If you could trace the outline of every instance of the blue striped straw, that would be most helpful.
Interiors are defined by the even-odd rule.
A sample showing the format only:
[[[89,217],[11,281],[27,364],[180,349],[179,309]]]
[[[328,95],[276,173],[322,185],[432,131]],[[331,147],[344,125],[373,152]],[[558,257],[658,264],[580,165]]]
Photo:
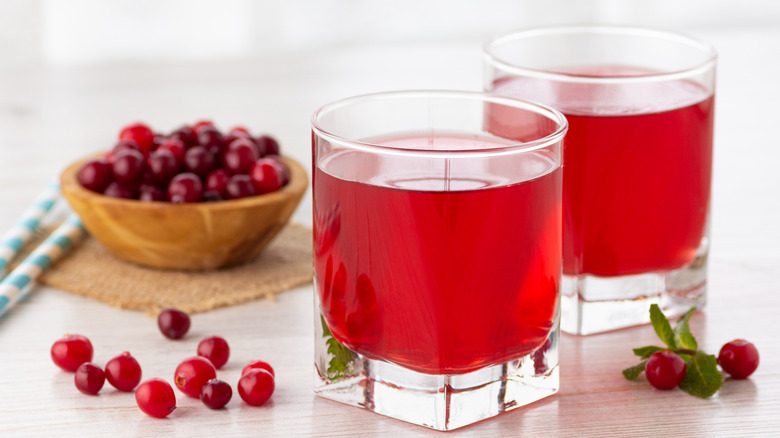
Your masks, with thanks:
[[[24,245],[32,236],[40,224],[41,219],[50,211],[60,196],[60,186],[58,182],[53,182],[37,197],[32,205],[26,209],[18,221],[0,240],[0,278],[2,278],[2,273],[7,264],[13,259]]]
[[[77,215],[73,214],[61,225],[0,283],[0,317],[13,306],[29,288],[34,281],[55,261],[66,252],[73,243],[78,241],[86,232],[80,220]]]

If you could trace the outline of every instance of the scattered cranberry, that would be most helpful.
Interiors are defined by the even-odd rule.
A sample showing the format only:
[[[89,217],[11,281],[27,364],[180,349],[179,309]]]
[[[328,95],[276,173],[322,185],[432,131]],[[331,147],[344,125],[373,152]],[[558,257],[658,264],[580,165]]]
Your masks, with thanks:
[[[152,152],[151,152],[147,161],[152,178],[155,183],[165,185],[179,172],[179,162],[174,154],[169,150],[157,150]]]
[[[226,184],[227,199],[238,199],[253,196],[257,193],[254,184],[248,175],[233,175]]]
[[[680,356],[669,350],[653,353],[647,361],[645,369],[646,376],[650,384],[658,389],[671,389],[678,386],[683,380],[686,374],[687,368],[685,362]]]
[[[242,376],[252,370],[257,369],[263,369],[269,372],[273,376],[275,377],[275,373],[271,365],[265,361],[259,360],[254,360],[256,361],[251,361],[248,365],[244,367],[241,373]]]
[[[151,151],[154,145],[154,133],[148,126],[142,123],[137,123],[126,126],[122,129],[119,135],[119,140],[131,140],[135,141],[144,155]]]
[[[93,348],[91,342],[85,336],[74,334],[68,334],[57,340],[52,346],[50,352],[52,359],[56,365],[66,371],[75,372],[81,364],[91,361],[93,356]]]
[[[157,378],[152,378],[142,383],[135,392],[135,396],[137,404],[142,411],[148,415],[158,418],[164,418],[176,409],[176,400],[174,392],[170,385],[164,380]]]
[[[198,398],[202,388],[209,380],[216,378],[216,368],[207,359],[197,356],[186,359],[178,365],[175,371],[174,378],[174,382],[178,389],[190,397]]]
[[[205,146],[196,146],[186,151],[184,161],[186,169],[200,177],[205,177],[213,170],[217,163],[214,154],[209,151]]]
[[[103,193],[106,196],[117,198],[129,199],[133,199],[135,197],[133,191],[118,182],[114,181],[109,184],[106,188]]]
[[[227,363],[230,353],[230,349],[228,344],[222,337],[216,336],[210,336],[202,340],[197,347],[197,355],[206,358],[213,364],[216,369],[219,369]]]
[[[276,191],[283,186],[283,176],[278,164],[273,159],[263,158],[256,161],[251,169],[250,178],[257,192],[261,194],[268,193]]]
[[[750,376],[757,368],[759,364],[759,354],[757,349],[754,344],[748,341],[740,339],[736,339],[723,345],[718,356],[718,363],[724,371],[731,375],[731,377],[738,379],[744,379]]]
[[[74,382],[78,390],[85,394],[92,395],[96,395],[100,391],[104,384],[105,380],[105,373],[100,367],[93,363],[89,362],[85,362],[79,366],[75,373]]]
[[[139,200],[147,202],[155,201],[159,202],[163,201],[167,201],[167,198],[165,192],[157,186],[145,183],[140,186],[139,191]]]
[[[238,391],[241,398],[248,404],[252,406],[259,406],[266,402],[272,395],[275,387],[274,378],[269,372],[264,369],[255,369],[248,372],[241,377],[238,384]]]
[[[257,138],[256,142],[260,148],[264,149],[264,154],[269,155],[278,155],[280,151],[279,145],[277,141],[271,136],[264,135]]]
[[[100,158],[96,159],[90,159],[82,165],[77,175],[78,182],[84,187],[94,192],[102,193],[110,183],[112,179],[111,167],[105,159]]]
[[[180,339],[188,332],[191,323],[188,315],[180,310],[172,308],[169,308],[162,310],[158,316],[158,326],[162,334],[169,339]]]
[[[105,372],[106,378],[110,384],[120,391],[129,392],[135,388],[141,380],[142,372],[140,365],[137,361],[129,352],[126,351],[115,357],[108,362],[105,367]]]
[[[201,388],[200,397],[201,401],[208,407],[212,409],[219,409],[225,406],[229,402],[232,397],[232,389],[228,383],[217,379],[211,379]]]
[[[181,202],[196,202],[200,201],[203,193],[203,187],[200,179],[193,173],[181,173],[174,177],[169,184],[167,190],[170,200],[175,202],[177,199]]]
[[[231,176],[223,169],[216,169],[209,173],[206,179],[206,190],[211,191],[215,191],[224,197],[226,194],[226,185]]]

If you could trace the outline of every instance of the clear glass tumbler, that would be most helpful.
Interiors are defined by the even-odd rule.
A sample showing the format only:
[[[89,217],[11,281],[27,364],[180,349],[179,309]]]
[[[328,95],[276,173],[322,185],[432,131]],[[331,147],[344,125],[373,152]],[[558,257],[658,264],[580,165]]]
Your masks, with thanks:
[[[323,106],[312,117],[313,165],[316,365],[315,391],[319,395],[402,420],[440,430],[456,429],[553,394],[558,390],[558,345],[562,233],[561,174],[562,142],[568,125],[563,115],[547,106],[481,93],[442,91],[401,91],[353,97]]]
[[[563,243],[562,330],[573,334],[590,334],[649,322],[649,305],[658,303],[667,315],[676,315],[705,304],[712,160],[716,53],[711,46],[678,34],[653,29],[601,26],[577,26],[533,29],[502,36],[484,45],[484,89],[503,95],[536,101],[555,107],[566,115],[570,126],[564,150],[563,194],[564,229]]]

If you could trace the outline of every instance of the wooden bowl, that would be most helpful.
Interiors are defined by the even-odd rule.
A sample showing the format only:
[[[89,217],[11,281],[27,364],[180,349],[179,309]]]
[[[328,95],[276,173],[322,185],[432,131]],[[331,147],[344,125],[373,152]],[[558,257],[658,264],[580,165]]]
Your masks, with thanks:
[[[146,202],[108,197],[82,187],[77,180],[77,172],[85,161],[92,157],[87,157],[69,166],[60,176],[62,192],[91,235],[118,258],[141,265],[158,268],[185,270],[204,270],[220,268],[242,263],[257,255],[287,222],[301,200],[308,186],[308,174],[299,163],[288,157],[283,158],[290,171],[291,181],[277,192],[234,200],[205,203],[190,203]]]

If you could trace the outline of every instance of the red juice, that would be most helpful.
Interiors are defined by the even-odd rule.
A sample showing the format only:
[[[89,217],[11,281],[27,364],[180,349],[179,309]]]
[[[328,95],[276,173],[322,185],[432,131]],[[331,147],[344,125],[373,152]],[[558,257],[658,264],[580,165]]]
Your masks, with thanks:
[[[692,262],[705,234],[709,207],[712,161],[714,97],[702,87],[689,81],[610,84],[566,82],[562,83],[530,78],[503,78],[494,83],[494,91],[500,94],[538,101],[555,107],[565,114],[569,123],[564,149],[563,198],[564,225],[563,246],[564,273],[568,275],[589,274],[608,277],[678,269]],[[642,71],[612,67],[592,70],[592,75],[634,75]]]
[[[427,162],[425,158],[408,159],[343,149],[321,158],[314,171],[314,241],[316,284],[322,313],[333,335],[350,349],[371,358],[384,360],[419,372],[439,374],[460,374],[525,356],[543,344],[552,328],[557,310],[561,263],[561,169],[542,152],[527,152],[487,162],[476,159],[453,159],[440,169],[443,159]],[[399,146],[460,144],[470,141],[483,145],[491,141],[438,135],[434,137],[416,136],[384,140],[385,145]],[[441,171],[451,177],[434,176]]]

